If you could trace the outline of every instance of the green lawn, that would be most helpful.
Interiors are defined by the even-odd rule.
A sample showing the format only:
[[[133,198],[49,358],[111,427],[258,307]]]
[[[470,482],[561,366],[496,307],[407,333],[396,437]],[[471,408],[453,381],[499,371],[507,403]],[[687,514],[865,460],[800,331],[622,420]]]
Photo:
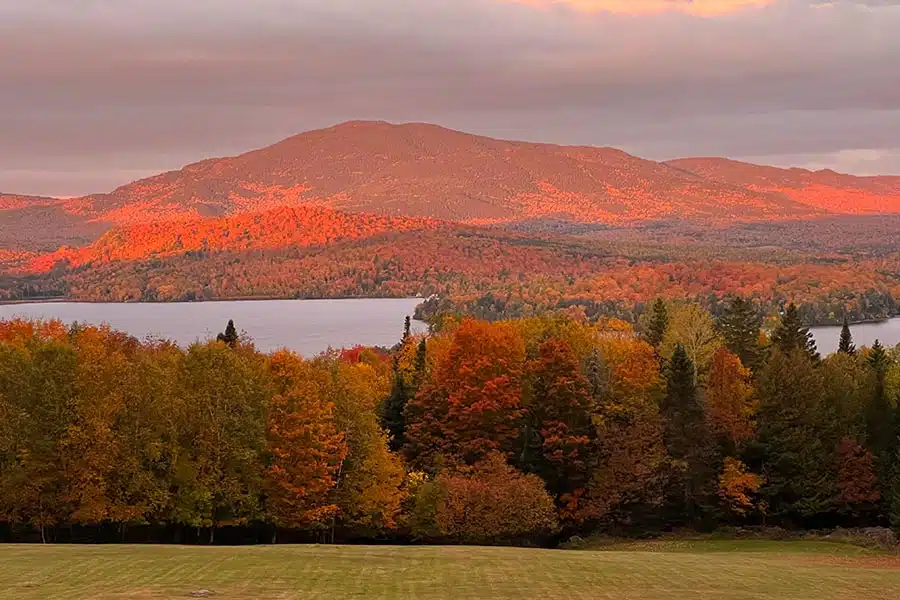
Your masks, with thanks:
[[[299,546],[216,548],[161,546],[0,546],[0,598],[22,600],[104,600],[188,598],[194,590],[209,589],[214,599],[415,599],[579,600],[584,599],[673,600],[776,600],[900,599],[900,563],[897,558],[862,552],[848,545],[803,542],[714,542],[671,547],[630,547],[600,551],[580,551],[453,547],[369,547]]]

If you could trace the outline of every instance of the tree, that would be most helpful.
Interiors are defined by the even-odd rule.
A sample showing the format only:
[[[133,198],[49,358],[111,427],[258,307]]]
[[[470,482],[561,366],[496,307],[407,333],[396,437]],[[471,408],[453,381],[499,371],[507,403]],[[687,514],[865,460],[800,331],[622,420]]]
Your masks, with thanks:
[[[545,481],[550,492],[564,505],[578,489],[583,491],[588,479],[591,466],[593,445],[592,406],[589,383],[581,371],[581,366],[567,343],[557,339],[551,339],[541,344],[539,357],[529,363],[529,373],[532,379],[532,396],[527,410],[520,463],[523,468],[538,475]]]
[[[336,483],[337,472],[346,456],[347,448],[343,434],[337,429],[333,404],[325,399],[320,383],[311,366],[292,353],[281,351],[272,356],[269,362],[276,392],[269,404],[267,446],[269,462],[265,472],[266,513],[276,526],[288,528],[301,528],[325,524],[337,511],[339,507],[329,501],[328,494]]]
[[[856,355],[856,347],[853,342],[852,335],[847,317],[844,317],[839,343],[838,352],[851,355]]]
[[[754,396],[754,391],[750,381],[750,372],[741,363],[740,359],[723,346],[713,356],[708,386],[706,392],[706,416],[711,430],[725,443],[729,450],[733,450],[737,445],[749,441],[755,433],[755,416],[757,405]]]
[[[762,479],[757,475],[748,471],[746,466],[740,461],[731,457],[725,457],[723,469],[718,481],[718,494],[726,506],[729,512],[742,516],[754,510],[755,506],[754,496],[758,493],[762,484]]]
[[[787,308],[773,334],[772,340],[774,345],[785,355],[789,355],[796,349],[802,350],[810,360],[818,361],[820,357],[817,351],[815,342],[809,328],[804,326],[795,305],[791,303]]]
[[[524,412],[521,404],[525,357],[524,341],[512,325],[501,323],[486,323],[466,319],[453,331],[451,344],[447,352],[439,356],[430,376],[407,406],[406,453],[413,462],[426,469],[434,469],[437,457],[472,465],[491,452],[498,451],[512,457],[521,429]]]
[[[262,482],[261,457],[265,454],[267,433],[265,409],[268,393],[268,380],[262,357],[250,349],[224,347],[215,342],[207,344],[194,344],[187,351],[177,388],[181,397],[178,416],[183,443],[191,450],[182,454],[176,466],[174,520],[189,526],[210,528],[210,544],[214,541],[215,528],[222,522],[242,524],[258,518],[261,513]]]
[[[686,459],[691,453],[703,431],[703,409],[698,399],[693,380],[694,367],[682,345],[677,345],[667,370],[667,381],[666,392],[660,408],[663,416],[665,431],[664,436],[669,454],[676,459]]]
[[[888,397],[886,386],[887,373],[890,366],[890,359],[881,343],[876,340],[866,357],[871,383],[871,394],[866,413],[868,447],[876,458],[881,489],[885,490],[886,495],[893,468],[891,462],[900,443],[897,436],[895,411]]]
[[[239,339],[233,320],[229,320],[223,333],[218,334],[217,341],[223,342],[234,349]]]
[[[669,319],[668,310],[666,304],[661,298],[657,298],[649,312],[646,322],[643,336],[645,340],[655,348],[658,348],[662,342],[669,324]]]
[[[383,404],[380,415],[382,428],[386,431],[389,437],[391,450],[397,451],[402,448],[405,443],[406,421],[406,406],[412,394],[410,388],[407,384],[403,375],[400,371],[398,358],[394,357],[393,384],[390,394]]]
[[[709,469],[713,467],[709,455],[709,439],[704,418],[704,412],[693,380],[694,366],[681,345],[677,345],[668,366],[666,392],[660,407],[663,423],[663,438],[669,455],[673,460],[676,494],[673,498],[675,514],[685,516],[689,519],[695,518],[707,495],[713,491],[706,486],[711,485],[714,472]]]
[[[719,324],[726,346],[730,352],[737,356],[745,367],[752,370],[757,368],[761,350],[759,341],[762,324],[762,315],[754,304],[740,296],[734,296],[727,306]]]
[[[314,362],[325,377],[325,396],[335,405],[335,417],[338,428],[345,436],[348,452],[338,471],[337,482],[330,495],[331,501],[339,510],[332,524],[332,538],[335,529],[339,527],[374,536],[394,528],[404,497],[402,486],[405,473],[400,458],[389,450],[389,439],[378,422],[377,405],[386,394],[391,382],[370,365],[362,363],[348,364],[330,357],[323,357]]]
[[[760,406],[758,414],[758,443],[748,452],[758,463],[755,472],[761,472],[766,481],[761,493],[766,500],[772,515],[789,524],[801,524],[827,512],[833,507],[838,488],[834,454],[838,444],[837,433],[830,428],[831,419],[822,403],[823,395],[822,370],[809,360],[808,352],[802,348],[794,349],[788,356],[776,347],[760,374],[759,383]]]
[[[411,337],[411,317],[406,315],[404,323],[403,336],[402,334],[401,344],[406,344]]]
[[[535,475],[523,474],[509,465],[500,453],[490,453],[472,468],[441,474],[436,481],[439,491],[439,498],[434,515],[435,521],[433,529],[442,537],[461,543],[490,543],[507,542],[549,533],[556,527],[556,517],[552,498],[547,492],[541,479]]]
[[[875,510],[877,502],[882,498],[877,489],[877,479],[872,454],[852,439],[844,438],[840,442],[837,454],[838,483],[839,489],[838,501],[842,506],[842,511],[853,516],[870,514]]]
[[[710,362],[715,351],[722,344],[714,321],[707,311],[694,303],[677,307],[672,313],[667,331],[660,349],[661,356],[671,360],[676,348],[679,344],[692,364],[692,383],[695,387],[700,383],[701,375],[707,374]]]

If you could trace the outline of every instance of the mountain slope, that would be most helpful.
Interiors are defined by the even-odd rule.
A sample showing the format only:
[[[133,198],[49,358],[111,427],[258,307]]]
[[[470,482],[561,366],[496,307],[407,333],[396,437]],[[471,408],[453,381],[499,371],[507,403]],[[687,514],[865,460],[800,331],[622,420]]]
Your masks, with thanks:
[[[797,202],[835,214],[861,214],[900,213],[900,176],[885,176],[861,177],[843,174],[829,170],[813,171],[798,168],[784,169],[747,163],[720,158],[688,158],[669,161],[665,164],[712,181],[739,186],[747,189],[781,194]]]
[[[83,199],[92,218],[119,224],[171,218],[218,216],[307,203],[321,204],[343,211],[403,215],[473,223],[500,222],[549,217],[578,221],[623,224],[659,219],[765,220],[814,216],[822,212],[779,194],[750,190],[608,148],[572,147],[496,140],[423,124],[394,125],[381,122],[352,122],[295,136],[269,147],[231,158],[211,159],[122,187],[110,193]]]
[[[322,207],[306,206],[302,207],[281,207],[267,211],[230,217],[143,223],[112,229],[88,246],[75,249],[65,248],[33,258],[22,270],[26,272],[47,272],[63,261],[70,268],[80,267],[90,263],[95,267],[110,262],[154,259],[196,252],[239,252],[253,250],[298,247],[322,246],[341,240],[356,240],[391,231],[430,230],[441,226],[437,221],[378,215],[345,214]]]

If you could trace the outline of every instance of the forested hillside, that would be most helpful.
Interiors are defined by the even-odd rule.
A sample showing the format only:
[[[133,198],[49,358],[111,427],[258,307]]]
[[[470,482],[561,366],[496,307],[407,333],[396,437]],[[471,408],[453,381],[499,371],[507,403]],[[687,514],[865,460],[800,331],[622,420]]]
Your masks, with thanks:
[[[447,318],[435,323],[429,336],[403,335],[393,350],[356,348],[305,360],[287,351],[263,355],[230,324],[217,340],[182,349],[164,341],[140,341],[104,328],[15,321],[0,324],[0,537],[14,539],[71,539],[117,539],[212,542],[223,534],[233,541],[393,539],[471,543],[543,542],[597,532],[655,532],[664,528],[767,524],[790,528],[900,526],[900,354],[896,349],[855,347],[848,327],[838,354],[820,358],[797,310],[790,305],[779,322],[764,329],[759,307],[735,297],[716,319],[696,304],[656,302],[635,328],[608,318],[592,324],[560,315],[494,322]]]

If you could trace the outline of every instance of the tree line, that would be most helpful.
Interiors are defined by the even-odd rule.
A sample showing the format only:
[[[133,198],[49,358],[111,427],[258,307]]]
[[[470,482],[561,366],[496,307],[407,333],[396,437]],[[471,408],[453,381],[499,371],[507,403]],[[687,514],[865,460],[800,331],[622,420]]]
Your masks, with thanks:
[[[634,326],[615,319],[586,320],[558,314],[494,322],[452,317],[436,320],[427,336],[412,335],[408,319],[400,342],[392,349],[354,348],[305,359],[289,351],[263,354],[231,323],[217,339],[183,349],[165,340],[139,340],[104,327],[21,321],[0,322],[0,538],[35,541],[116,539],[205,543],[379,540],[466,543],[549,542],[599,531],[630,533],[749,524],[802,528],[874,525],[900,527],[900,350],[856,347],[846,326],[838,353],[821,358],[796,308],[790,305],[775,325],[764,327],[758,305],[733,297],[716,318],[697,304],[657,301]]]

